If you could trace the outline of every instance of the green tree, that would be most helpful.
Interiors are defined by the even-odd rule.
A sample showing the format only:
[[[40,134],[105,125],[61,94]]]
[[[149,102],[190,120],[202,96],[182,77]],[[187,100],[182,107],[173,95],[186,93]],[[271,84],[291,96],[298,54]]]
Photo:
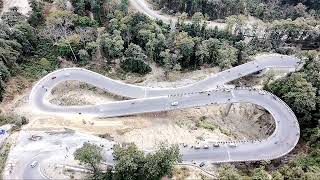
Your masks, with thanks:
[[[168,148],[162,146],[157,150],[153,153],[145,155],[143,151],[139,150],[134,144],[130,144],[123,147],[119,145],[115,145],[113,155],[115,159],[114,175],[114,179],[128,180],[141,179],[149,180],[162,179],[160,178],[167,175],[171,175],[173,169],[173,165],[179,161],[180,157],[179,150],[177,146],[172,146]]]
[[[112,59],[117,58],[122,56],[124,47],[124,42],[120,34],[121,32],[116,30],[112,33],[114,34],[111,36],[108,34],[103,34],[101,38],[101,46],[103,51],[105,55],[108,59]],[[109,61],[110,63],[110,60]]]
[[[238,50],[230,45],[226,43],[221,44],[223,45],[218,50],[218,57],[216,62],[218,66],[222,69],[230,68],[231,67],[236,64],[237,60]]]
[[[162,179],[160,178],[166,175],[172,176],[173,165],[180,161],[179,147],[177,146],[172,146],[169,148],[164,147],[166,146],[161,145],[159,149],[154,153],[152,154],[148,154],[146,157],[146,162],[144,165],[144,170],[146,173],[146,179]]]
[[[225,165],[221,165],[223,166],[219,167],[218,171],[219,175],[219,179],[228,180],[242,179],[242,177],[239,172],[233,165],[227,164]]]
[[[126,147],[122,147],[119,145],[115,145],[113,149],[114,149],[113,155],[116,162],[114,169],[115,171],[114,175],[115,179],[127,180],[140,179],[145,179],[145,176],[143,168],[145,163],[145,157],[143,151],[139,150],[135,145],[132,144]]]
[[[169,49],[165,49],[167,50],[161,52],[160,55],[161,59],[162,57],[163,66],[165,74],[165,77],[168,78],[168,73],[173,70],[181,70],[181,67],[178,61],[179,59],[180,58],[178,53],[176,52],[171,53]]]
[[[87,165],[92,169],[93,173],[93,178],[96,179],[101,175],[101,171],[99,165],[102,159],[102,157],[101,153],[102,149],[98,146],[93,144],[88,143],[84,143],[82,147],[78,149],[74,152],[74,156],[75,160],[79,160],[80,162],[81,163]]]
[[[43,6],[42,2],[41,2],[37,0],[29,0],[29,4],[32,10],[30,15],[29,18],[29,23],[33,26],[37,26],[43,24],[45,19],[44,17],[43,10]]]
[[[221,44],[222,44],[220,40],[211,38],[208,39],[203,41],[197,46],[196,55],[199,60],[200,65],[204,63],[213,64],[217,64],[217,63],[219,55],[218,49],[219,51]]]
[[[265,171],[264,167],[258,167],[260,168],[255,168],[253,172],[252,179],[255,180],[271,180],[272,176],[266,171]]]
[[[311,111],[316,109],[316,100],[317,102],[316,93],[316,88],[313,87],[311,83],[310,83],[306,80],[306,76],[305,74],[301,72],[302,73],[294,73],[280,80],[275,82],[270,85],[269,86],[270,91],[278,95],[291,107],[292,107],[295,112],[299,114],[310,114]],[[303,123],[308,123],[306,122],[300,122]]]
[[[80,50],[79,50],[78,54],[80,62],[86,63],[90,61],[90,56],[88,52],[86,51],[88,50],[82,49]]]
[[[174,43],[175,49],[179,51],[179,55],[180,54],[182,58],[180,60],[180,64],[185,68],[191,65],[190,64],[190,63],[193,56],[194,51],[193,51],[195,44],[192,37],[191,37],[185,32],[180,32],[176,37]]]
[[[145,63],[147,57],[143,52],[140,46],[139,46],[135,44],[131,43],[125,52],[125,58],[121,63],[121,68],[126,71],[129,72],[137,73],[142,74],[146,74],[150,72],[152,70],[150,66]]]

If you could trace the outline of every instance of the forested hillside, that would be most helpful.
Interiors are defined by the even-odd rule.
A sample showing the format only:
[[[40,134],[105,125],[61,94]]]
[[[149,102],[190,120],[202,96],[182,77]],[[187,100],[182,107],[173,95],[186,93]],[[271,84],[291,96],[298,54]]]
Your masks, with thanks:
[[[159,7],[165,11],[173,14],[185,12],[190,16],[197,12],[201,12],[207,16],[208,16],[210,20],[223,19],[229,16],[242,14],[246,15],[250,15],[258,18],[264,20],[274,20],[285,19],[289,18],[293,20],[299,17],[308,17],[312,16],[319,19],[320,5],[320,1],[316,0],[153,0]]]

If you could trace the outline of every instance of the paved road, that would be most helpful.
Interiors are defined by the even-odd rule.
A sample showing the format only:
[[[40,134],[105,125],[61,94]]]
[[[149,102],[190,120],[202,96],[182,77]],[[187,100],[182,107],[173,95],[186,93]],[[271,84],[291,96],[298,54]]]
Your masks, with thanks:
[[[88,142],[93,143],[99,145],[104,145],[104,148],[102,152],[103,156],[103,161],[112,162],[113,160],[111,148],[114,144],[114,142],[92,135],[80,133],[50,133],[38,131],[32,132],[28,132],[22,130],[19,135],[16,146],[9,154],[8,161],[13,165],[11,173],[8,173],[8,169],[10,169],[10,165],[7,165],[3,178],[6,179],[46,179],[53,178],[50,172],[47,177],[46,173],[48,169],[48,163],[49,161],[51,166],[59,165],[64,162],[68,161],[73,160],[73,154],[75,150],[81,147],[84,142]],[[31,134],[41,135],[42,139],[37,141],[30,141],[29,138]],[[30,164],[35,161],[38,161],[38,165],[32,169],[30,166]]]
[[[269,68],[287,68],[290,70],[294,70],[298,67],[300,62],[297,58],[273,54],[269,55],[259,56],[254,60],[248,63],[220,72],[194,84],[177,88],[152,88],[133,85],[113,80],[99,74],[84,69],[76,68],[71,68],[63,69],[50,73],[39,81],[33,88],[31,92],[29,102],[36,108],[42,111],[50,113],[80,113],[108,117],[123,116],[142,113],[165,111],[202,106],[207,106],[218,103],[253,103],[261,106],[271,113],[275,120],[276,129],[270,137],[264,140],[250,141],[224,142],[219,142],[220,147],[213,149],[213,143],[208,143],[209,149],[197,149],[186,147],[181,147],[181,151],[183,156],[183,161],[187,162],[194,161],[199,162],[203,161],[218,162],[253,161],[274,159],[282,156],[288,153],[294,148],[298,141],[300,132],[298,122],[292,110],[280,99],[274,95],[264,91],[246,88],[237,88],[225,89],[224,84],[249,74]],[[115,94],[136,99],[95,105],[83,106],[59,106],[51,104],[45,98],[56,85],[67,80],[79,80],[93,85]],[[231,143],[236,143],[238,147],[231,147]],[[176,106],[171,103],[178,102]]]
[[[130,4],[137,10],[142,13],[143,13],[149,17],[156,20],[161,20],[165,23],[169,24],[174,23],[174,25],[177,21],[177,18],[173,16],[167,15],[162,15],[160,11],[153,10],[150,6],[150,4],[144,0],[129,0]],[[207,21],[207,27],[213,28],[216,27],[220,29],[225,29],[226,27],[226,23],[220,23],[212,21]],[[186,21],[186,23],[191,23],[191,21]]]

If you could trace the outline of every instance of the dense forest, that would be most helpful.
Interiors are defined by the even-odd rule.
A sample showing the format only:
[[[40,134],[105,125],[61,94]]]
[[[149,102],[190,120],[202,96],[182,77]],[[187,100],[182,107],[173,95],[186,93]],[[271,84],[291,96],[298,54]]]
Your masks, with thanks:
[[[229,16],[242,14],[245,15],[250,15],[266,21],[283,19],[287,19],[289,18],[293,20],[300,17],[308,17],[312,16],[318,18],[320,13],[320,2],[317,0],[152,0],[156,5],[163,10],[172,14],[186,12],[190,17],[197,12],[200,12],[204,14],[211,20],[219,19],[223,19]]]
[[[161,0],[155,1],[161,7],[173,12],[187,12],[192,18],[192,23],[187,23],[182,19],[173,27],[160,21],[153,21],[143,14],[128,12],[128,0],[72,0],[73,9],[68,8],[66,1],[56,1],[54,10],[49,10],[52,5],[52,1],[45,1],[29,0],[32,10],[27,17],[21,14],[14,8],[2,15],[0,25],[0,101],[5,92],[8,80],[17,76],[22,76],[33,81],[58,68],[65,61],[105,74],[114,69],[120,74],[135,73],[142,76],[152,72],[152,64],[161,67],[165,70],[165,75],[172,71],[185,71],[197,69],[204,66],[218,67],[223,70],[250,61],[250,57],[262,52],[275,52],[285,54],[299,54],[302,58],[306,58],[306,63],[302,69],[264,87],[282,98],[294,111],[299,119],[302,133],[302,139],[300,145],[308,147],[305,153],[286,165],[281,164],[275,169],[270,167],[274,161],[268,164],[261,164],[251,171],[243,171],[230,166],[224,166],[220,168],[221,178],[243,178],[249,176],[261,177],[265,175],[280,179],[315,179],[319,176],[320,168],[320,151],[319,147],[320,133],[319,125],[320,107],[320,78],[319,73],[320,67],[318,46],[320,35],[318,16],[320,7],[320,1],[316,0],[201,0]],[[246,26],[241,22],[241,17],[228,15],[249,14],[269,22],[263,29],[262,34],[258,27],[250,33],[250,37],[246,36]],[[205,21],[207,16],[211,19],[229,18],[229,28],[221,31],[217,28],[207,28]],[[307,49],[312,51],[301,51]]]

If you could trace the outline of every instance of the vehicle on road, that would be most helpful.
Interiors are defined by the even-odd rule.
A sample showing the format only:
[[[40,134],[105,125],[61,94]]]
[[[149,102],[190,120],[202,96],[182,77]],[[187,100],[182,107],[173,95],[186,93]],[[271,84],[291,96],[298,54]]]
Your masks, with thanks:
[[[195,145],[194,148],[196,149],[200,149],[201,148],[200,145]]]
[[[4,129],[0,129],[0,135],[4,135],[6,132]]]
[[[267,94],[263,91],[259,91],[259,94],[263,95]]]
[[[172,102],[171,105],[172,106],[178,106],[179,102],[175,101],[176,102]]]
[[[208,145],[204,145],[203,148],[204,149],[209,149],[209,146]]]
[[[31,168],[33,168],[37,166],[38,165],[38,161],[33,161],[30,165]]]
[[[229,146],[230,147],[234,148],[237,147],[237,144],[233,143],[230,143]]]
[[[217,143],[214,143],[213,146],[214,147],[218,147],[221,146]]]
[[[55,77],[50,78],[53,80],[57,78],[58,77],[53,76]]]
[[[205,162],[201,162],[199,166],[200,167],[201,167],[205,166]]]
[[[188,147],[188,144],[185,144],[184,142],[183,147]]]

